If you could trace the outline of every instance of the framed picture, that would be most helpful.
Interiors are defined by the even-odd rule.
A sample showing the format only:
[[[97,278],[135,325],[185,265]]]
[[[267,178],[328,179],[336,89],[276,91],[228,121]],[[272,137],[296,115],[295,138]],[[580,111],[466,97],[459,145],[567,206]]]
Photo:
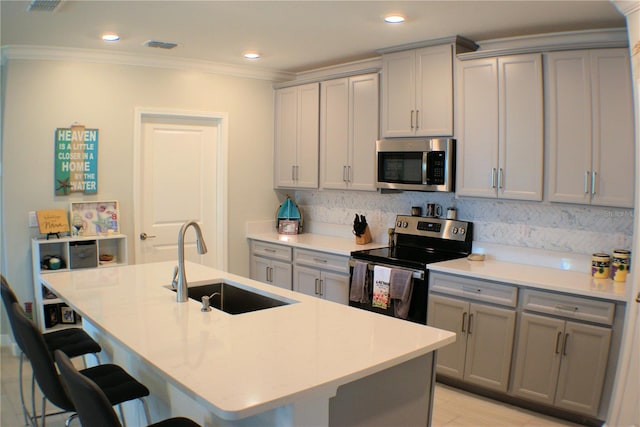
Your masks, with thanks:
[[[46,328],[51,328],[59,323],[59,317],[57,304],[49,304],[44,306],[44,322]]]
[[[299,220],[284,220],[280,219],[278,223],[278,233],[281,234],[291,235],[298,234],[298,230]]]
[[[67,306],[60,306],[60,320],[62,324],[75,324],[76,322],[75,313],[72,308],[71,308]]]
[[[70,211],[70,227],[73,236],[90,236],[119,234],[119,205],[117,201],[98,201],[94,202],[71,202]]]

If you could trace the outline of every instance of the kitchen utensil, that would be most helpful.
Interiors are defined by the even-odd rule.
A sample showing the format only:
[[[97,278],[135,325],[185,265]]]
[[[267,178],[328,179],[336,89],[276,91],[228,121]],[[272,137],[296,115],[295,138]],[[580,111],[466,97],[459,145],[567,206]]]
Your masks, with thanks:
[[[456,208],[452,207],[448,207],[447,210],[446,218],[448,219],[455,220],[457,219],[457,212]]]
[[[371,242],[372,239],[365,216],[356,214],[354,221],[353,232],[356,237],[356,244],[365,244]]]
[[[419,206],[413,206],[411,209],[411,215],[414,216],[421,216],[422,214],[422,208]]]

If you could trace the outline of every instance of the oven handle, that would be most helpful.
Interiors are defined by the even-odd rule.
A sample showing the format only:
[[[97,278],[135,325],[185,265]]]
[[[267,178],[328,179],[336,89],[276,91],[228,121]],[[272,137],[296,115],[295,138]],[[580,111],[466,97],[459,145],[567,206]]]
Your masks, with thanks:
[[[425,273],[421,270],[415,270],[381,263],[377,263],[373,264],[373,263],[366,262],[368,270],[373,271],[376,264],[377,265],[392,268],[398,269],[405,270],[412,272],[412,278],[420,280],[424,280]],[[349,258],[349,267],[353,268],[357,260],[353,258]]]

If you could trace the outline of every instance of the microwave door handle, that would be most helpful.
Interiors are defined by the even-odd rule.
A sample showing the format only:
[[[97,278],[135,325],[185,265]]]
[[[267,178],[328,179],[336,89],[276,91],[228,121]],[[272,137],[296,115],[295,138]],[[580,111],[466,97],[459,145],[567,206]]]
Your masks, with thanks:
[[[428,170],[429,166],[428,161],[428,156],[429,152],[424,150],[423,154],[422,163],[422,184],[425,185],[431,184],[428,181],[428,175],[429,171]]]

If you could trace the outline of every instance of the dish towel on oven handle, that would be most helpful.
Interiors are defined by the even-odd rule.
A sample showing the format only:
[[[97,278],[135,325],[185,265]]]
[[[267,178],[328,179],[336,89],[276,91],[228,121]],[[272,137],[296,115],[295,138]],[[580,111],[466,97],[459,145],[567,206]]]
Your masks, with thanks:
[[[351,280],[350,297],[349,296],[350,301],[361,303],[369,303],[369,295],[367,285],[367,270],[368,266],[367,263],[360,261],[356,261],[354,266]]]
[[[373,295],[372,306],[386,310],[389,304],[390,280],[391,268],[374,265],[373,284]]]
[[[389,283],[390,281],[390,298],[394,300],[394,315],[399,318],[406,319],[408,315],[410,306],[412,293],[413,289],[412,272],[408,270],[391,268]]]

